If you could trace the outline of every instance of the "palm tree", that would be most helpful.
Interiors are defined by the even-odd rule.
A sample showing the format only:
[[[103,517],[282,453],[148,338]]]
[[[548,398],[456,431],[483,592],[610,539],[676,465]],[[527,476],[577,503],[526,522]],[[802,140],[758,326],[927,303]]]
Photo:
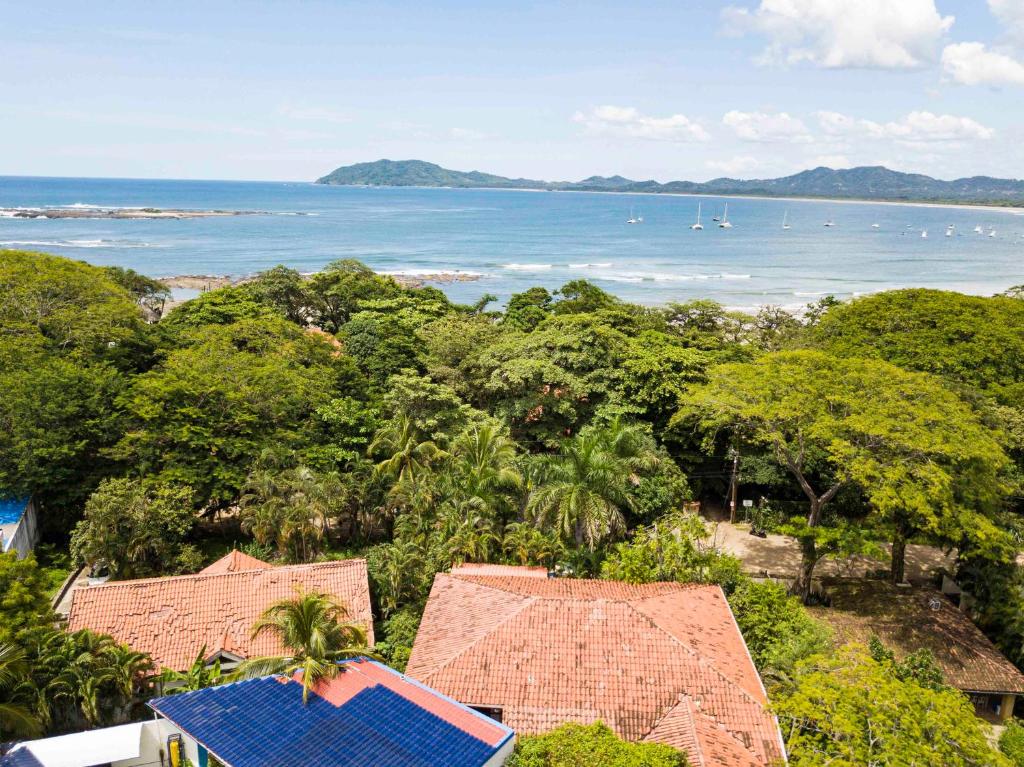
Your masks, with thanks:
[[[421,475],[435,463],[447,457],[447,453],[429,439],[423,439],[413,420],[406,413],[399,413],[395,418],[388,422],[378,430],[367,450],[369,455],[381,455],[388,456],[375,465],[375,472],[393,478],[396,486],[409,488],[414,492]]]
[[[375,548],[374,553],[376,564],[371,570],[381,609],[385,616],[396,610],[406,597],[416,593],[424,566],[425,555],[422,547],[410,540],[397,538],[394,542]]]
[[[550,568],[558,557],[564,553],[564,548],[556,537],[544,533],[532,524],[524,522],[514,522],[506,525],[502,542],[502,548],[508,560],[520,565],[543,565]]]
[[[197,690],[218,685],[227,680],[226,675],[222,674],[219,657],[211,664],[206,664],[207,650],[205,644],[200,650],[195,659],[185,671],[176,671],[166,667],[155,679],[162,683],[173,682],[177,684],[164,690],[163,694],[168,695]]]
[[[12,645],[2,644],[0,648],[0,743],[10,735],[25,736],[29,737],[41,734],[43,727],[39,719],[22,700],[30,684],[25,653],[19,648]]]
[[[499,515],[508,503],[510,494],[520,491],[523,486],[523,477],[516,465],[517,451],[515,443],[496,428],[493,423],[484,423],[465,432],[457,439],[453,447],[453,463],[448,481],[459,506],[468,506],[492,517]]]
[[[471,506],[460,509],[451,508],[442,517],[441,525],[443,536],[443,546],[446,558],[453,565],[467,561],[482,562],[490,561],[491,553],[499,548],[501,540],[495,531],[493,519],[484,512]]]
[[[249,660],[240,665],[236,676],[249,678],[275,673],[291,675],[301,671],[303,688],[303,704],[307,703],[309,690],[313,689],[319,680],[334,677],[339,671],[338,661],[347,657],[372,654],[366,647],[366,632],[360,624],[345,621],[348,615],[346,607],[332,596],[314,591],[300,592],[294,598],[281,600],[268,607],[252,628],[253,639],[267,632],[276,635],[283,646],[292,652],[290,656],[271,656]]]
[[[121,719],[126,720],[135,704],[141,699],[153,680],[154,665],[148,654],[135,651],[127,645],[116,644],[102,650],[102,659],[110,673],[110,679],[123,699],[124,705]]]
[[[590,431],[565,442],[557,455],[540,457],[537,462],[537,486],[530,496],[527,507],[527,518],[539,525],[555,530],[564,540],[570,540],[593,551],[600,542],[625,529],[623,510],[630,508],[632,501],[627,491],[628,471],[625,462],[611,451],[602,434]]]

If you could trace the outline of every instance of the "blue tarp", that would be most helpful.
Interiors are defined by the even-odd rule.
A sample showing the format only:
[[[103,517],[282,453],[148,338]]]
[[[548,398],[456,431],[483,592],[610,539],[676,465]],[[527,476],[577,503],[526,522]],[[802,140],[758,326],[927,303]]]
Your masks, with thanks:
[[[29,501],[28,497],[20,498],[0,498],[0,524],[15,524],[20,520],[28,505]]]

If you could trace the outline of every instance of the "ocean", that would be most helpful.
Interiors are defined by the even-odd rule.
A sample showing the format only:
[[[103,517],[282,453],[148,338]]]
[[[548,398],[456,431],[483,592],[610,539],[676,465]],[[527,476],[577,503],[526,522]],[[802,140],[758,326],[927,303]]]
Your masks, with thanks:
[[[102,265],[120,265],[156,277],[192,274],[245,276],[281,264],[309,274],[335,259],[356,258],[379,272],[413,275],[463,272],[479,279],[438,285],[455,301],[470,302],[487,292],[505,298],[535,284],[555,289],[570,279],[584,278],[626,300],[651,306],[706,297],[743,310],[769,304],[795,309],[828,293],[843,298],[912,285],[988,295],[1024,282],[1024,216],[1018,211],[765,199],[492,190],[334,187],[300,183],[0,177],[0,208],[76,206],[256,210],[274,214],[178,220],[21,219],[0,216],[0,247],[46,251]],[[722,214],[726,202],[732,229],[721,229],[711,218]],[[700,202],[704,231],[690,230]],[[631,215],[644,218],[642,224],[626,224]]]

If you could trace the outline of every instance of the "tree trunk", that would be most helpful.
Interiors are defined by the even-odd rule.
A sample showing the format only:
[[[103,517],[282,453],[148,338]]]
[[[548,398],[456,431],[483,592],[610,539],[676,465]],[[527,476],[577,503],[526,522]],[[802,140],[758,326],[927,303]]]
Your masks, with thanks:
[[[897,521],[892,543],[892,554],[890,574],[890,579],[893,584],[898,584],[904,581],[905,577],[905,565],[907,538],[910,532],[907,526],[902,521]]]
[[[813,573],[818,559],[815,540],[812,536],[805,536],[799,540],[801,552],[801,561],[798,572],[790,591],[794,596],[799,596],[804,603],[808,601],[811,593],[813,578]]]

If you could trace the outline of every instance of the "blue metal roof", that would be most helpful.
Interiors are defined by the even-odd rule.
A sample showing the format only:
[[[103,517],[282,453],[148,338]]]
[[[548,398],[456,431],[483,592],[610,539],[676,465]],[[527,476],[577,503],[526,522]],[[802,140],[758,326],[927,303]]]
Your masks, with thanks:
[[[20,520],[26,509],[30,500],[28,496],[18,498],[0,498],[0,524],[15,524]]]
[[[27,748],[19,748],[0,758],[0,767],[45,767]]]
[[[442,767],[481,767],[506,741],[492,747],[383,685],[367,687],[340,705],[312,693],[306,706],[302,704],[301,685],[289,679],[271,676],[155,699],[148,704],[230,767]]]

